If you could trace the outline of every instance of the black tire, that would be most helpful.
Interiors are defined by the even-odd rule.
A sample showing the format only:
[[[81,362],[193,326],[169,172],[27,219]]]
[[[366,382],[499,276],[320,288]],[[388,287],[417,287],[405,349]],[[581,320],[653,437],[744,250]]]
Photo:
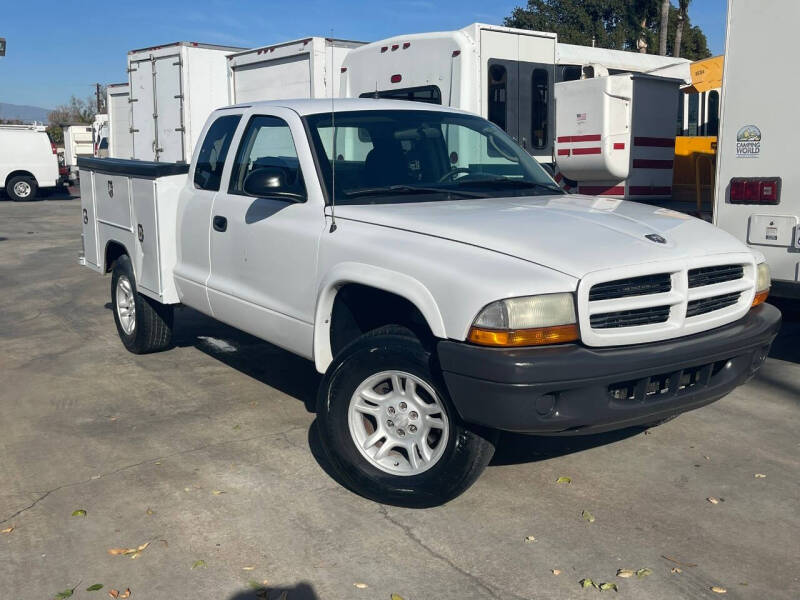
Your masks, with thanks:
[[[496,432],[466,426],[460,419],[451,403],[433,356],[408,329],[390,326],[365,334],[352,343],[335,358],[321,384],[318,399],[317,414],[322,447],[339,480],[356,493],[380,503],[417,508],[440,505],[458,496],[475,482],[493,456]],[[350,432],[348,414],[351,398],[358,387],[372,375],[391,370],[404,371],[426,382],[436,393],[447,418],[450,432],[439,460],[425,471],[411,475],[392,474],[377,468],[361,454]]]
[[[118,333],[126,349],[135,354],[142,354],[156,352],[169,348],[171,344],[174,312],[172,305],[164,305],[140,294],[136,290],[136,283],[131,261],[127,255],[122,255],[114,263],[112,267],[111,290],[111,304]],[[127,332],[121,323],[120,311],[117,304],[117,287],[121,278],[125,278],[130,283],[135,309],[135,318],[131,332]]]
[[[27,176],[15,176],[8,180],[5,189],[7,194],[11,200],[18,202],[27,201],[31,201],[36,198],[38,190],[38,185],[34,177]],[[15,188],[19,184],[23,184],[21,188],[30,190],[27,194],[18,194]]]

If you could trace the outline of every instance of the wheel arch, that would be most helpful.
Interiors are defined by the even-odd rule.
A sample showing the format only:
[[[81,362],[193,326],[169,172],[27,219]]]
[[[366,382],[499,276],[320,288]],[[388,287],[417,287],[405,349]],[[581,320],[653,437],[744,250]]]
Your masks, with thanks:
[[[103,273],[107,273],[111,271],[112,266],[115,260],[124,255],[131,256],[124,244],[116,240],[108,240],[105,247],[104,256]]]
[[[33,179],[37,184],[38,187],[38,182],[35,177],[31,172],[24,170],[19,170],[19,169],[9,173],[6,177],[3,183],[3,187],[6,187],[12,178],[20,176],[29,177]]]
[[[423,283],[405,274],[374,266],[360,263],[342,263],[329,272],[319,287],[315,312],[314,341],[313,346],[315,366],[320,373],[324,373],[333,360],[332,329],[334,303],[339,293],[345,286],[352,285],[360,286],[396,296],[406,301],[418,311],[433,336],[439,338],[447,338],[444,322],[436,300]]]

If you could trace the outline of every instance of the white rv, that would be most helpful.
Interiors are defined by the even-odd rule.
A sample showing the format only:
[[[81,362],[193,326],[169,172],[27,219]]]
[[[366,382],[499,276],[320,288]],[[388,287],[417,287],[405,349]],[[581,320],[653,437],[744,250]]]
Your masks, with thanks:
[[[228,69],[229,99],[231,104],[268,100],[299,98],[323,98],[339,95],[339,73],[347,53],[352,49],[365,44],[360,42],[319,37],[312,37],[253,49],[229,55],[227,59]]]
[[[128,58],[131,112],[131,131],[133,138],[133,158],[151,161],[176,162],[188,162],[206,119],[212,111],[228,103],[226,55],[243,49],[190,42],[179,42],[171,44],[129,51]]]
[[[787,68],[787,62],[775,59],[779,56],[793,56],[795,43],[794,24],[800,20],[800,4],[794,0],[777,0],[755,3],[745,0],[729,0],[728,8],[726,49],[722,82],[721,125],[717,151],[717,173],[714,222],[765,255],[772,272],[774,294],[800,298],[800,178],[793,149],[797,137],[796,104],[797,80]]]
[[[542,162],[552,162],[554,130],[554,105],[552,101],[556,59],[556,34],[509,28],[476,23],[460,30],[397,36],[365,45],[350,51],[343,63],[341,97],[374,97],[420,101],[459,108],[481,115],[504,129],[532,155]]]
[[[108,156],[114,158],[122,158],[129,159],[133,157],[133,138],[131,130],[129,92],[129,83],[117,83],[107,85],[107,97],[106,104],[108,116],[108,135],[109,139]]]
[[[558,43],[557,48],[557,81],[570,81],[626,73],[643,73],[655,76],[680,79],[687,83],[691,83],[690,61],[686,59],[627,51]]]

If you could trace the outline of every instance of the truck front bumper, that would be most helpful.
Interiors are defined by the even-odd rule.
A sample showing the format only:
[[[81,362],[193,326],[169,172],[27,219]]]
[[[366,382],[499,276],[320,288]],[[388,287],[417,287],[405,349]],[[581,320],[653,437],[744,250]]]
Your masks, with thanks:
[[[692,336],[660,342],[620,347],[594,348],[573,344],[537,348],[503,349],[487,348],[449,340],[438,343],[438,356],[446,385],[458,413],[467,422],[503,430],[539,434],[587,434],[651,423],[713,402],[748,380],[764,362],[781,323],[781,313],[768,303],[753,309],[737,322]]]

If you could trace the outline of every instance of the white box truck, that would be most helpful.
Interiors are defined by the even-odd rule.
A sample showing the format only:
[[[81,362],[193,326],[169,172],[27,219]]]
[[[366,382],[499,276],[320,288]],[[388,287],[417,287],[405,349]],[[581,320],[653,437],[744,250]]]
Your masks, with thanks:
[[[62,128],[64,143],[64,165],[67,170],[67,177],[70,184],[75,184],[78,180],[78,157],[92,157],[95,155],[94,148],[94,132],[92,124],[83,123],[63,126]]]
[[[51,141],[43,125],[0,125],[0,184],[10,199],[17,201],[26,201],[35,199],[38,189],[54,189],[59,183],[59,166],[56,146]]]
[[[775,294],[800,298],[800,178],[793,149],[797,139],[796,112],[797,81],[786,62],[775,57],[795,55],[795,36],[793,25],[800,20],[800,4],[794,0],[774,0],[756,3],[744,0],[728,0],[727,35],[721,98],[721,126],[718,144],[714,222],[766,256],[773,275]]]
[[[128,159],[133,158],[133,138],[131,130],[129,92],[129,83],[116,83],[107,85],[107,95],[106,104],[108,115],[108,133],[109,141],[108,156],[114,158],[121,158]]]
[[[133,158],[147,161],[188,162],[206,119],[213,110],[228,103],[226,55],[244,48],[212,45],[193,42],[178,42],[170,44],[135,50],[128,52],[128,64],[131,111],[131,131],[133,138]]]
[[[311,37],[273,45],[260,47],[229,55],[227,59],[228,64],[229,98],[231,104],[265,100],[297,98],[323,98],[339,95],[340,69],[347,54],[351,49],[361,46],[363,42],[317,37]]]

